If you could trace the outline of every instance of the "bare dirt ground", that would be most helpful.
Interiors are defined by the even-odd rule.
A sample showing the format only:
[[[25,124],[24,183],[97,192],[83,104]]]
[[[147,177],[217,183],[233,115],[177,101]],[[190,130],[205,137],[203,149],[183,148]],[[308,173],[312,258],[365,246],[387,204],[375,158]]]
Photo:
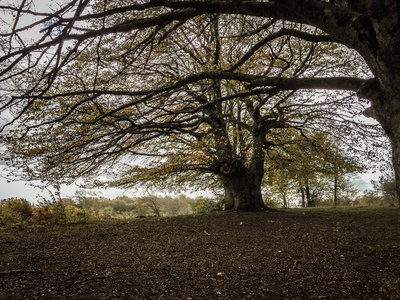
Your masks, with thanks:
[[[0,299],[379,299],[379,289],[383,284],[394,282],[400,278],[400,230],[396,209],[380,209],[358,208],[342,210],[329,208],[324,210],[292,210],[258,213],[219,213],[207,215],[166,218],[151,218],[126,221],[112,221],[70,225],[0,230]]]

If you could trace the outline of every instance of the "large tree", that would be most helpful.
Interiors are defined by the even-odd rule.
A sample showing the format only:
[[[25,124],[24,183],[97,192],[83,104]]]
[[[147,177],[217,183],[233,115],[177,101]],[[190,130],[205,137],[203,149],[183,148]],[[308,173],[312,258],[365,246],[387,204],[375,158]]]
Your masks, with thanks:
[[[218,177],[225,188],[227,209],[262,209],[261,185],[266,154],[280,146],[279,130],[291,127],[302,133],[304,128],[316,130],[331,128],[350,129],[342,121],[350,121],[360,105],[347,90],[372,101],[374,114],[392,140],[394,163],[398,147],[393,120],[396,109],[389,110],[386,103],[395,99],[396,84],[388,84],[400,75],[387,78],[388,69],[382,70],[389,49],[388,40],[381,45],[372,34],[375,20],[374,7],[341,1],[336,4],[320,1],[289,1],[269,2],[247,1],[139,1],[80,1],[74,0],[52,10],[35,10],[32,1],[21,1],[20,6],[0,6],[3,11],[14,14],[8,29],[2,28],[2,51],[0,77],[2,85],[1,112],[11,114],[14,130],[4,136],[16,162],[26,166],[27,173],[52,181],[94,174],[103,165],[109,166],[118,160],[141,156],[150,157],[148,161],[128,168],[125,175],[114,184],[135,184],[137,180],[160,181],[167,175],[196,180],[206,173]],[[380,29],[382,37],[393,21],[395,8],[393,2],[393,9],[380,13],[389,16]],[[355,49],[366,61],[375,79],[362,75],[363,60],[345,47]],[[339,94],[316,95],[311,89],[343,91]],[[32,41],[35,27],[41,27],[41,33]],[[376,51],[380,46],[385,47],[380,58]],[[398,39],[398,32],[392,29],[393,40]],[[386,68],[400,65],[393,61]],[[27,17],[34,20],[26,26]]]
[[[322,201],[323,196],[333,198],[336,207],[338,201],[339,183],[345,183],[345,174],[351,174],[364,172],[370,168],[370,161],[362,160],[363,153],[358,153],[345,151],[347,145],[340,145],[340,141],[320,132],[315,132],[306,136],[297,136],[293,129],[288,130],[293,132],[288,135],[289,139],[285,147],[281,147],[279,155],[273,154],[273,156],[266,165],[266,175],[265,180],[272,191],[278,191],[283,197],[285,193],[301,193],[301,205],[310,207],[315,206],[317,201]]]

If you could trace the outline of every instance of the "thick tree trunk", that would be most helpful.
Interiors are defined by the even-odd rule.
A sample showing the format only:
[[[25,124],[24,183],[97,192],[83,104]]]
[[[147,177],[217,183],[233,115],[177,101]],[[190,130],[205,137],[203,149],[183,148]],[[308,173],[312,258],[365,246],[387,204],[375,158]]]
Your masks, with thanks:
[[[338,176],[335,176],[334,179],[334,206],[336,207],[338,204],[337,192],[338,190]]]
[[[261,159],[260,161],[251,163],[249,167],[237,167],[224,174],[221,174],[222,181],[225,191],[225,210],[252,211],[261,211],[267,209],[262,198],[261,188],[261,184],[264,173],[263,163],[264,163]]]
[[[303,209],[305,206],[306,208],[305,196],[305,192],[304,187],[300,187],[301,197],[301,201]]]
[[[395,143],[393,140],[392,145],[393,152],[392,155],[393,165],[395,172],[395,176],[396,188],[397,198],[399,202],[398,204],[400,210],[400,140],[397,140]],[[400,130],[400,123],[399,125],[399,132]]]
[[[385,130],[388,135],[391,142],[392,150],[392,159],[395,176],[396,191],[398,202],[398,220],[400,224],[400,112],[398,111],[397,110],[396,118],[398,123],[392,125],[390,129],[387,129],[384,127]],[[399,98],[398,104],[400,104],[400,100]]]
[[[310,188],[307,183],[306,187],[305,185],[305,190],[307,202],[307,207],[313,207],[315,206],[315,202],[313,198],[311,196]]]
[[[375,118],[382,126],[391,142],[393,166],[395,171],[396,185],[397,196],[400,196],[400,54],[398,49],[400,42],[400,2],[397,0],[391,0],[379,2],[374,2],[369,0],[366,12],[369,18],[365,24],[370,26],[363,28],[365,34],[363,36],[359,35],[359,42],[362,44],[354,47],[364,58],[376,78],[369,81],[359,90],[358,95],[371,101],[370,116]]]
[[[391,143],[392,153],[392,161],[395,174],[396,191],[399,201],[399,222],[400,220],[400,89],[389,92],[384,90],[382,86],[377,88],[377,96],[371,100],[372,108],[370,114],[373,117],[381,124]],[[400,85],[400,79],[399,81],[399,87]],[[384,95],[390,95],[388,97]]]
[[[390,130],[385,129],[385,130],[388,135],[391,142],[392,150],[392,161],[395,174],[396,192],[398,201],[399,209],[399,223],[400,221],[400,112],[397,112],[397,116],[396,118],[398,123],[392,125],[390,129]],[[400,98],[398,102],[400,105]]]
[[[286,194],[284,192],[282,196],[283,196],[283,206],[284,208],[288,208],[288,203],[286,198]]]
[[[315,206],[315,202],[311,195],[311,193],[309,185],[309,180],[307,179],[306,178],[304,186],[302,188],[303,201],[304,201],[304,197],[305,195],[306,203],[307,207],[313,207]]]

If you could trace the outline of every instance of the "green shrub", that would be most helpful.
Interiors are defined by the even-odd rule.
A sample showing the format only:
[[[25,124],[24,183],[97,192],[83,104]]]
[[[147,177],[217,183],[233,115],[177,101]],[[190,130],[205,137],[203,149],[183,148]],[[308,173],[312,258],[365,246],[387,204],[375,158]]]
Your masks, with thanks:
[[[67,218],[66,207],[65,203],[61,198],[59,201],[55,202],[51,208],[55,216],[55,219],[56,223],[60,224],[64,224],[68,222]]]
[[[395,299],[400,299],[400,279],[397,279],[399,280],[393,282],[387,283],[381,286],[379,290],[380,295],[379,298],[380,299],[384,300]]]
[[[102,208],[98,213],[98,217],[101,219],[109,219],[113,217],[114,217],[115,213],[113,207],[109,206]]]
[[[193,213],[198,214],[205,213],[209,213],[209,212],[221,210],[221,203],[218,201],[211,199],[204,198],[200,198],[195,201],[195,202],[190,204]]]
[[[65,224],[69,222],[67,208],[70,205],[66,205],[66,201],[62,199],[55,201],[44,201],[39,203],[39,207],[33,211],[33,215],[31,219],[33,223],[40,223],[49,225],[50,224]]]
[[[125,198],[121,197],[120,197],[118,198],[117,198],[111,202],[111,206],[115,212],[116,211],[118,213],[129,212],[135,210],[136,206],[135,203],[133,203],[127,202]]]
[[[33,215],[32,220],[34,223],[53,224],[55,223],[55,215],[49,206],[45,205],[47,206],[42,206],[38,208],[37,208],[33,211]]]
[[[279,203],[272,199],[268,199],[264,201],[266,202],[265,203],[268,208],[274,209],[278,209],[282,207]]]
[[[25,222],[32,217],[33,212],[33,208],[31,204],[25,199],[19,198],[8,198],[10,199],[5,199],[0,202],[0,224],[9,226],[15,224],[21,224]]]

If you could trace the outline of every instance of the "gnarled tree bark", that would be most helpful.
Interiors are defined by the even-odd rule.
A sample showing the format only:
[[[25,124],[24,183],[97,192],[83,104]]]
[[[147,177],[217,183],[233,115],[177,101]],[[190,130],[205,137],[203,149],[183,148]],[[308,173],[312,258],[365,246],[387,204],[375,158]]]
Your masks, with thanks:
[[[228,210],[255,211],[261,211],[266,209],[266,206],[262,198],[261,189],[261,184],[264,174],[264,160],[253,160],[248,167],[236,165],[225,174],[220,174],[225,192],[225,209]]]

